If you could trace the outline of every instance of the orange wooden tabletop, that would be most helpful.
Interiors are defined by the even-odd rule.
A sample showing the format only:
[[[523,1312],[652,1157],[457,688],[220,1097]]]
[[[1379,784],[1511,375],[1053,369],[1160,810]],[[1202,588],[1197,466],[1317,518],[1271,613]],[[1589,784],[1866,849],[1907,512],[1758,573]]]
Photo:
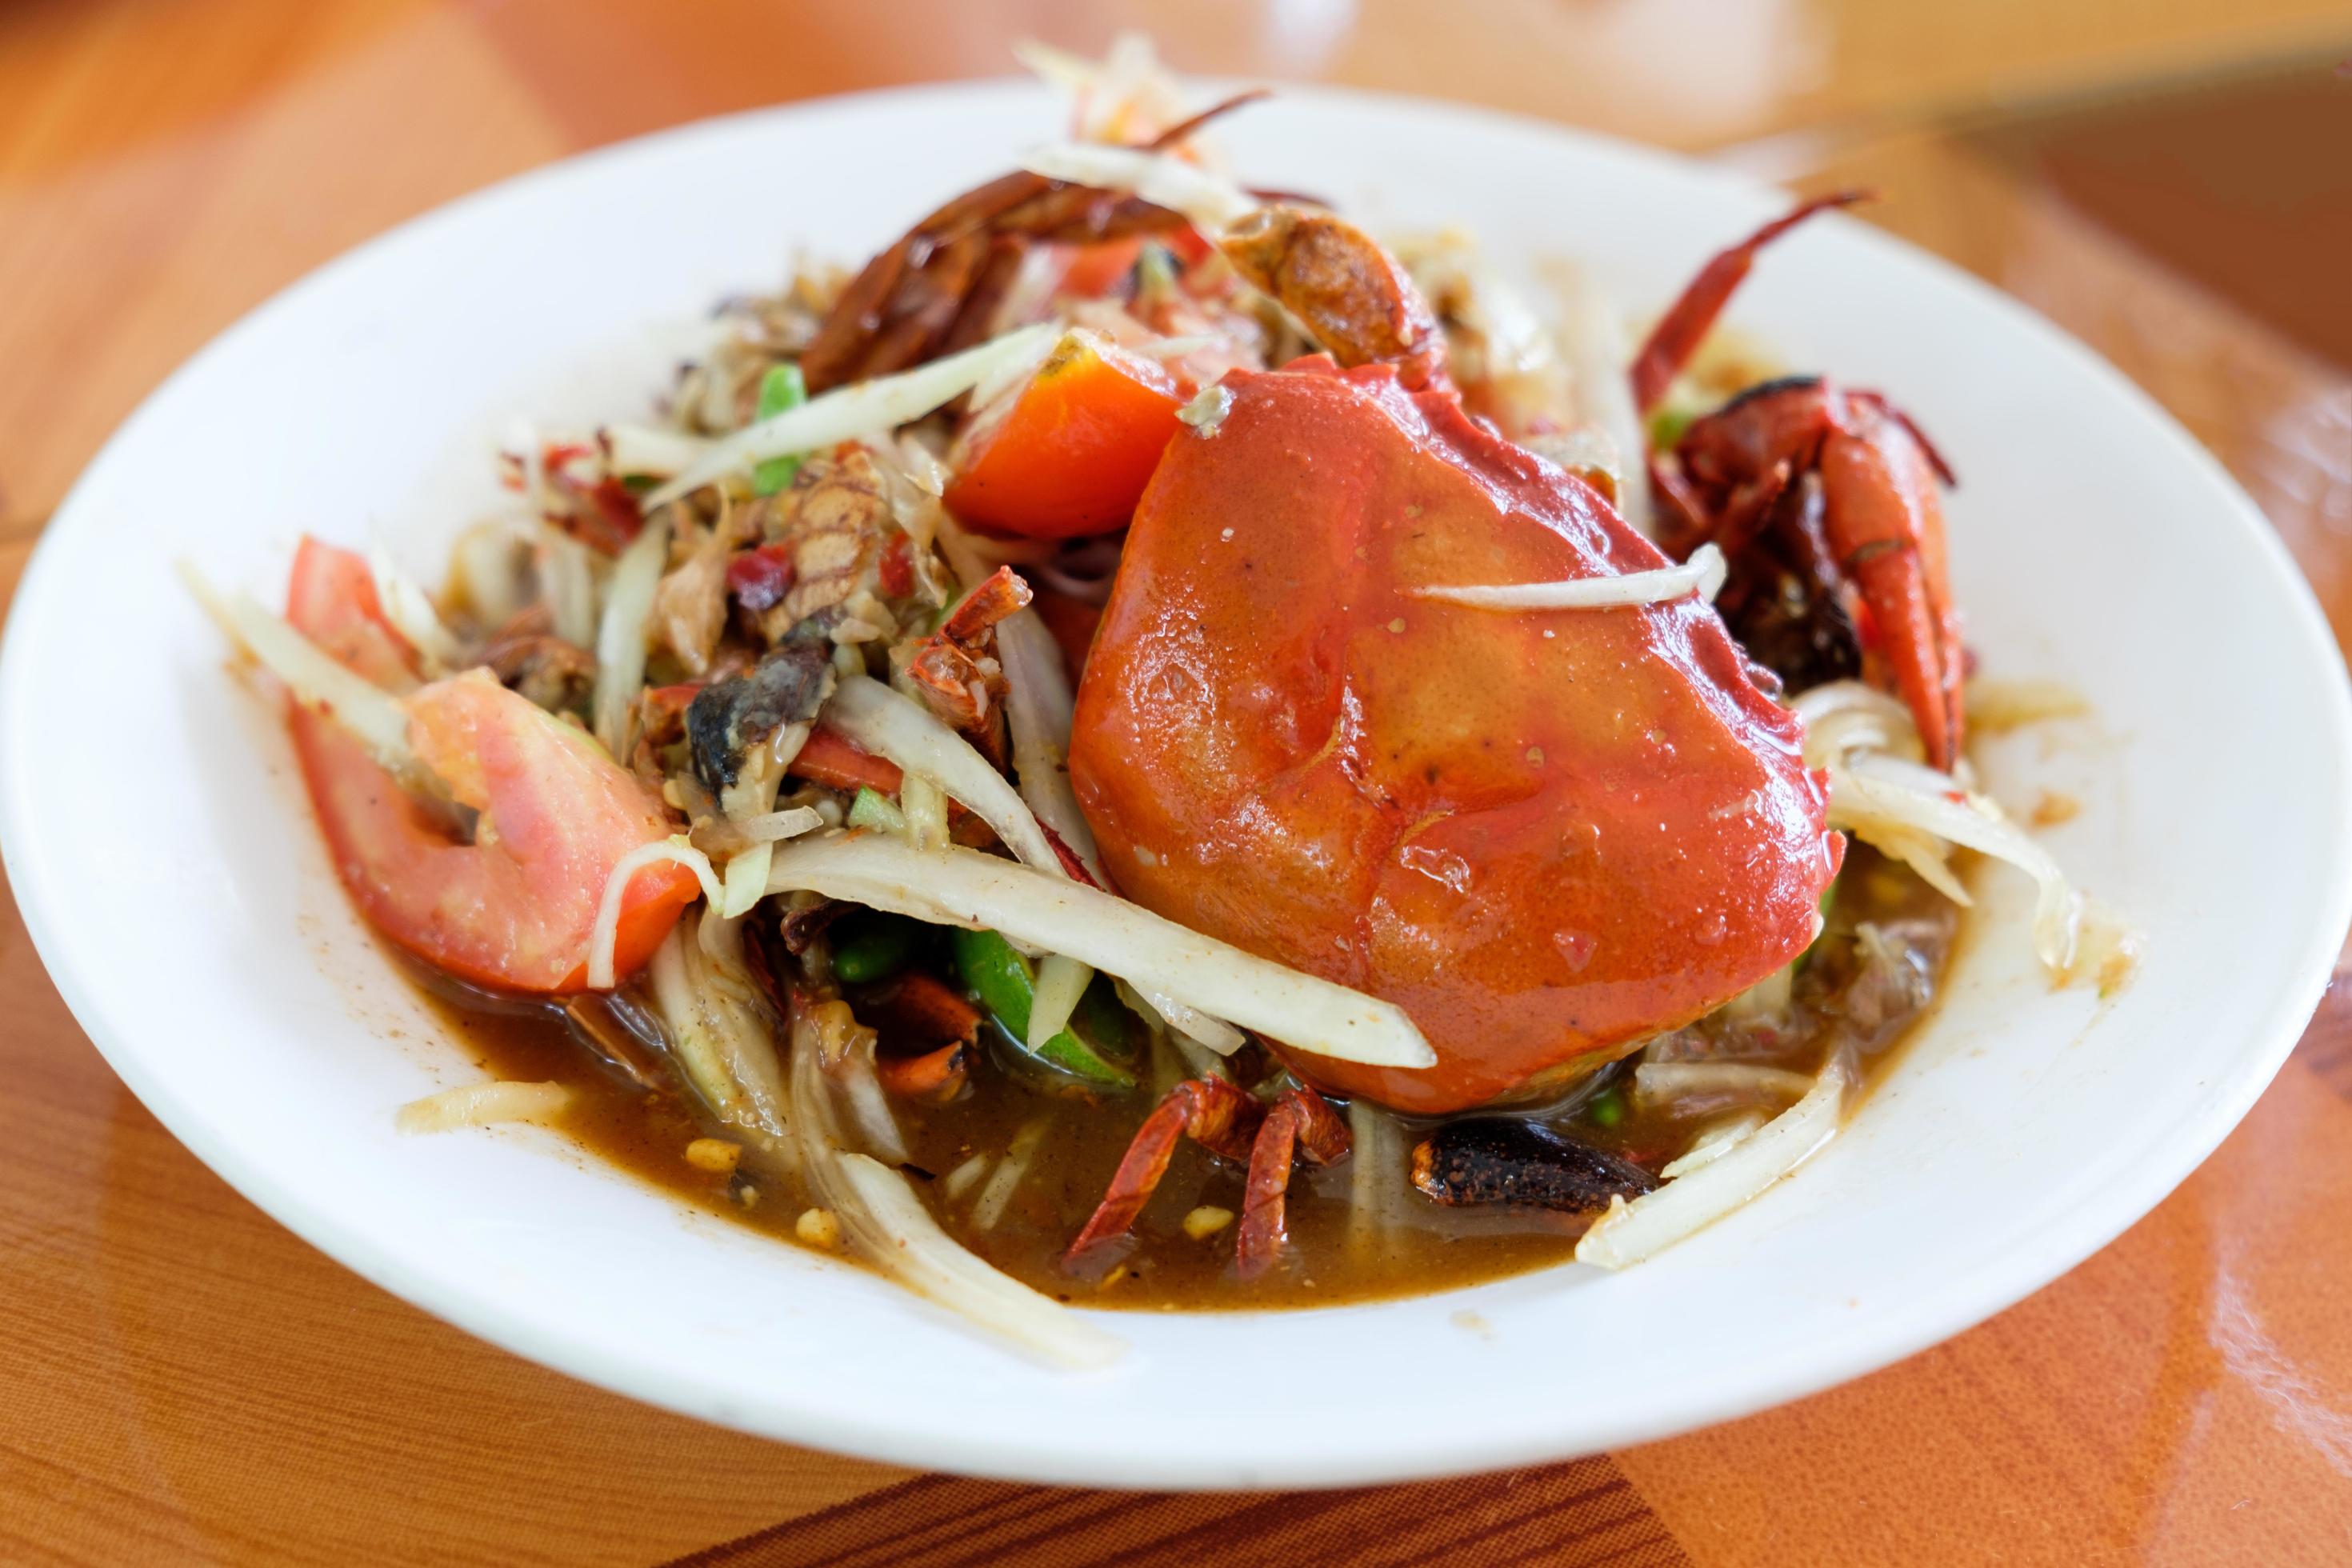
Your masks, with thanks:
[[[365,1284],[294,1239],[198,1165],[121,1087],[63,1008],[7,900],[0,900],[0,1559],[4,1561],[709,1563],[1234,1561],[1769,1563],[2352,1562],[2352,1005],[2336,991],[2248,1122],[2158,1211],[2074,1272],[1974,1331],[1847,1387],[1714,1430],[1573,1464],[1430,1486],[1295,1496],[1142,1498],[922,1477],[740,1436],[640,1407],[496,1352]],[[1864,180],[1891,196],[1869,216],[2012,291],[2111,357],[2212,447],[2263,507],[2316,586],[2341,639],[2352,630],[2352,10],[2341,0],[2002,0],[1935,7],[1858,0],[1273,1],[1190,5],[982,0],[925,6],[768,0],[0,0],[0,603],[12,592],[44,520],[109,430],[178,362],[247,307],[349,245],[441,200],[549,158],[671,122],[793,97],[1007,68],[1006,44],[1029,35],[1097,51],[1118,26],[1148,26],[1184,69],[1354,82],[1476,100],[1702,153],[1801,186]]]

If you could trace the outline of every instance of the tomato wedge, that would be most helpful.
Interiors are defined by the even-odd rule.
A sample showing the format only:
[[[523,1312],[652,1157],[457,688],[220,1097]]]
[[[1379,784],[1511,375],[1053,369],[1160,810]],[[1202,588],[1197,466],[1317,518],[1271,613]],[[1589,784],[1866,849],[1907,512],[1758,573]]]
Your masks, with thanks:
[[[852,791],[867,786],[885,795],[897,795],[903,784],[903,772],[897,764],[871,753],[826,727],[814,728],[786,771],[793,774],[835,789]]]
[[[1145,241],[1140,236],[1132,236],[1122,238],[1073,247],[1056,292],[1067,297],[1098,299],[1111,292],[1133,268]]]
[[[950,459],[954,474],[943,500],[961,521],[1027,538],[1059,539],[1107,531],[1125,525],[1178,425],[1176,416],[1183,402],[1181,386],[1165,368],[1089,333],[1069,333],[1026,383],[979,415]]]
[[[478,671],[418,687],[413,651],[384,617],[364,559],[306,537],[296,558],[288,606],[289,622],[336,658],[388,689],[405,691],[411,744],[457,800],[480,813],[476,843],[460,841],[330,719],[293,708],[289,723],[316,815],[341,879],[362,915],[389,939],[443,970],[484,985],[522,992],[565,993],[583,988],[588,942],[606,882],[622,856],[670,833],[660,802],[589,738]],[[637,871],[625,892],[614,970],[625,976],[645,962],[698,890],[698,879],[682,866],[662,862]]]

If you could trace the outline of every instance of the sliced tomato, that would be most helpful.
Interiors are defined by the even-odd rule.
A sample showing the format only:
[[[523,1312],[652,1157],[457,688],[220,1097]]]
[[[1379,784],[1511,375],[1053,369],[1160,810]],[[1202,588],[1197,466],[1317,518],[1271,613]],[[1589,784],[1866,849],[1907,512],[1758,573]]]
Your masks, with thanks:
[[[1182,389],[1167,369],[1090,334],[1069,334],[1026,383],[979,415],[950,461],[955,473],[944,500],[961,521],[1024,537],[1055,540],[1107,531],[1125,525],[1177,426]]]
[[[1185,267],[1191,268],[1217,253],[1215,245],[1188,223],[1170,231],[1164,237],[1171,250]]]
[[[1111,292],[1133,268],[1144,243],[1142,237],[1133,236],[1072,247],[1057,292],[1074,298],[1097,299]]]
[[[475,843],[462,842],[329,719],[296,708],[289,722],[315,812],[341,878],[362,914],[394,942],[443,970],[484,985],[531,993],[570,993],[584,986],[587,946],[607,879],[623,856],[670,832],[659,801],[591,740],[478,670],[417,688],[414,654],[384,617],[364,560],[306,538],[297,556],[288,606],[292,624],[347,665],[406,697],[411,743],[459,802],[480,813]],[[645,963],[699,888],[687,868],[664,862],[637,871],[625,892],[614,969],[625,975]]]
[[[363,557],[304,536],[298,548],[289,589],[288,620],[326,652],[385,689],[403,694],[418,684],[416,654],[392,625],[383,610],[371,569]]]
[[[847,791],[867,786],[885,795],[896,795],[903,784],[903,772],[897,764],[868,752],[828,728],[814,728],[786,772],[827,787]]]

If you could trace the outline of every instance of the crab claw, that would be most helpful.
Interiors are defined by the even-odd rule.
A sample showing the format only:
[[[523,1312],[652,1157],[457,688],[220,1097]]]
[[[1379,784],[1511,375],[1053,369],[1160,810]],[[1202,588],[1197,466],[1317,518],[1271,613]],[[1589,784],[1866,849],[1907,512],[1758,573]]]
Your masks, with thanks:
[[[1105,1248],[1128,1234],[1163,1176],[1180,1139],[1188,1135],[1212,1152],[1232,1158],[1249,1158],[1253,1152],[1253,1135],[1263,1113],[1260,1102],[1225,1079],[1205,1077],[1178,1083],[1139,1126],[1101,1202],[1063,1256],[1063,1268],[1076,1271],[1088,1268],[1101,1258]]]
[[[1278,204],[1261,208],[1233,227],[1220,241],[1220,248],[1243,277],[1295,315],[1343,367],[1392,363],[1408,390],[1444,385],[1444,339],[1435,316],[1400,262],[1362,230],[1328,213]]]
[[[1659,321],[1634,357],[1630,376],[1636,408],[1645,415],[1652,410],[1711,329],[1730,297],[1749,272],[1760,249],[1819,212],[1869,201],[1873,193],[1857,189],[1840,192],[1805,202],[1711,258]]]
[[[1248,1160],[1243,1215],[1236,1241],[1236,1270],[1244,1279],[1258,1278],[1277,1260],[1286,1243],[1286,1193],[1296,1158],[1328,1166],[1346,1158],[1351,1150],[1348,1127],[1329,1104],[1309,1088],[1294,1088],[1269,1107],[1223,1079],[1203,1078],[1178,1083],[1140,1125],[1097,1208],[1064,1254],[1063,1268],[1079,1273],[1097,1268],[1109,1256],[1108,1249],[1128,1234],[1163,1176],[1180,1140],[1187,1135],[1221,1157]]]
[[[1326,1100],[1309,1088],[1300,1087],[1282,1095],[1263,1120],[1251,1151],[1243,1215],[1236,1243],[1236,1270],[1244,1280],[1259,1277],[1276,1261],[1286,1240],[1286,1195],[1295,1156],[1303,1155],[1317,1164],[1328,1165],[1347,1158],[1352,1147],[1348,1127]]]
[[[1962,737],[1966,657],[1958,616],[1949,593],[1944,527],[1937,489],[1943,466],[1906,419],[1874,395],[1856,394],[1844,398],[1843,417],[1822,443],[1819,459],[1826,536],[1840,566],[1860,591],[1898,692],[1912,712],[1931,765],[1948,772],[1958,756]]]

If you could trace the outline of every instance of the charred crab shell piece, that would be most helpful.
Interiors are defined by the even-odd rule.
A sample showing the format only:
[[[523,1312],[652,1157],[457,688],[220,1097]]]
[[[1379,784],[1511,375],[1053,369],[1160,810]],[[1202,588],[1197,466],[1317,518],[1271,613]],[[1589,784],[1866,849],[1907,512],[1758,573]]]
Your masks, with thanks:
[[[1439,1053],[1433,1068],[1378,1068],[1286,1053],[1301,1073],[1327,1089],[1429,1113],[1484,1104],[1544,1073],[1622,1054],[1634,1041],[1696,1017],[1790,962],[1808,942],[1843,841],[1825,828],[1825,791],[1801,763],[1798,721],[1756,689],[1715,611],[1694,596],[1645,607],[1503,613],[1415,598],[1421,585],[1546,581],[1655,569],[1667,563],[1581,480],[1476,426],[1449,393],[1408,393],[1385,365],[1339,373],[1325,360],[1226,379],[1232,405],[1214,435],[1176,437],[1143,499],[1081,687],[1070,759],[1073,779],[1118,886],[1155,912],[1279,962],[1400,1004]]]
[[[736,781],[751,749],[768,742],[784,726],[812,721],[833,688],[834,671],[829,643],[797,643],[772,649],[747,674],[714,682],[698,693],[686,711],[686,728],[697,778],[716,795]]]
[[[1613,1197],[1635,1198],[1659,1185],[1649,1172],[1618,1155],[1577,1142],[1539,1123],[1510,1117],[1483,1117],[1449,1122],[1419,1142],[1411,1153],[1413,1185],[1433,1200],[1450,1206],[1496,1205],[1589,1215],[1604,1213]]]

